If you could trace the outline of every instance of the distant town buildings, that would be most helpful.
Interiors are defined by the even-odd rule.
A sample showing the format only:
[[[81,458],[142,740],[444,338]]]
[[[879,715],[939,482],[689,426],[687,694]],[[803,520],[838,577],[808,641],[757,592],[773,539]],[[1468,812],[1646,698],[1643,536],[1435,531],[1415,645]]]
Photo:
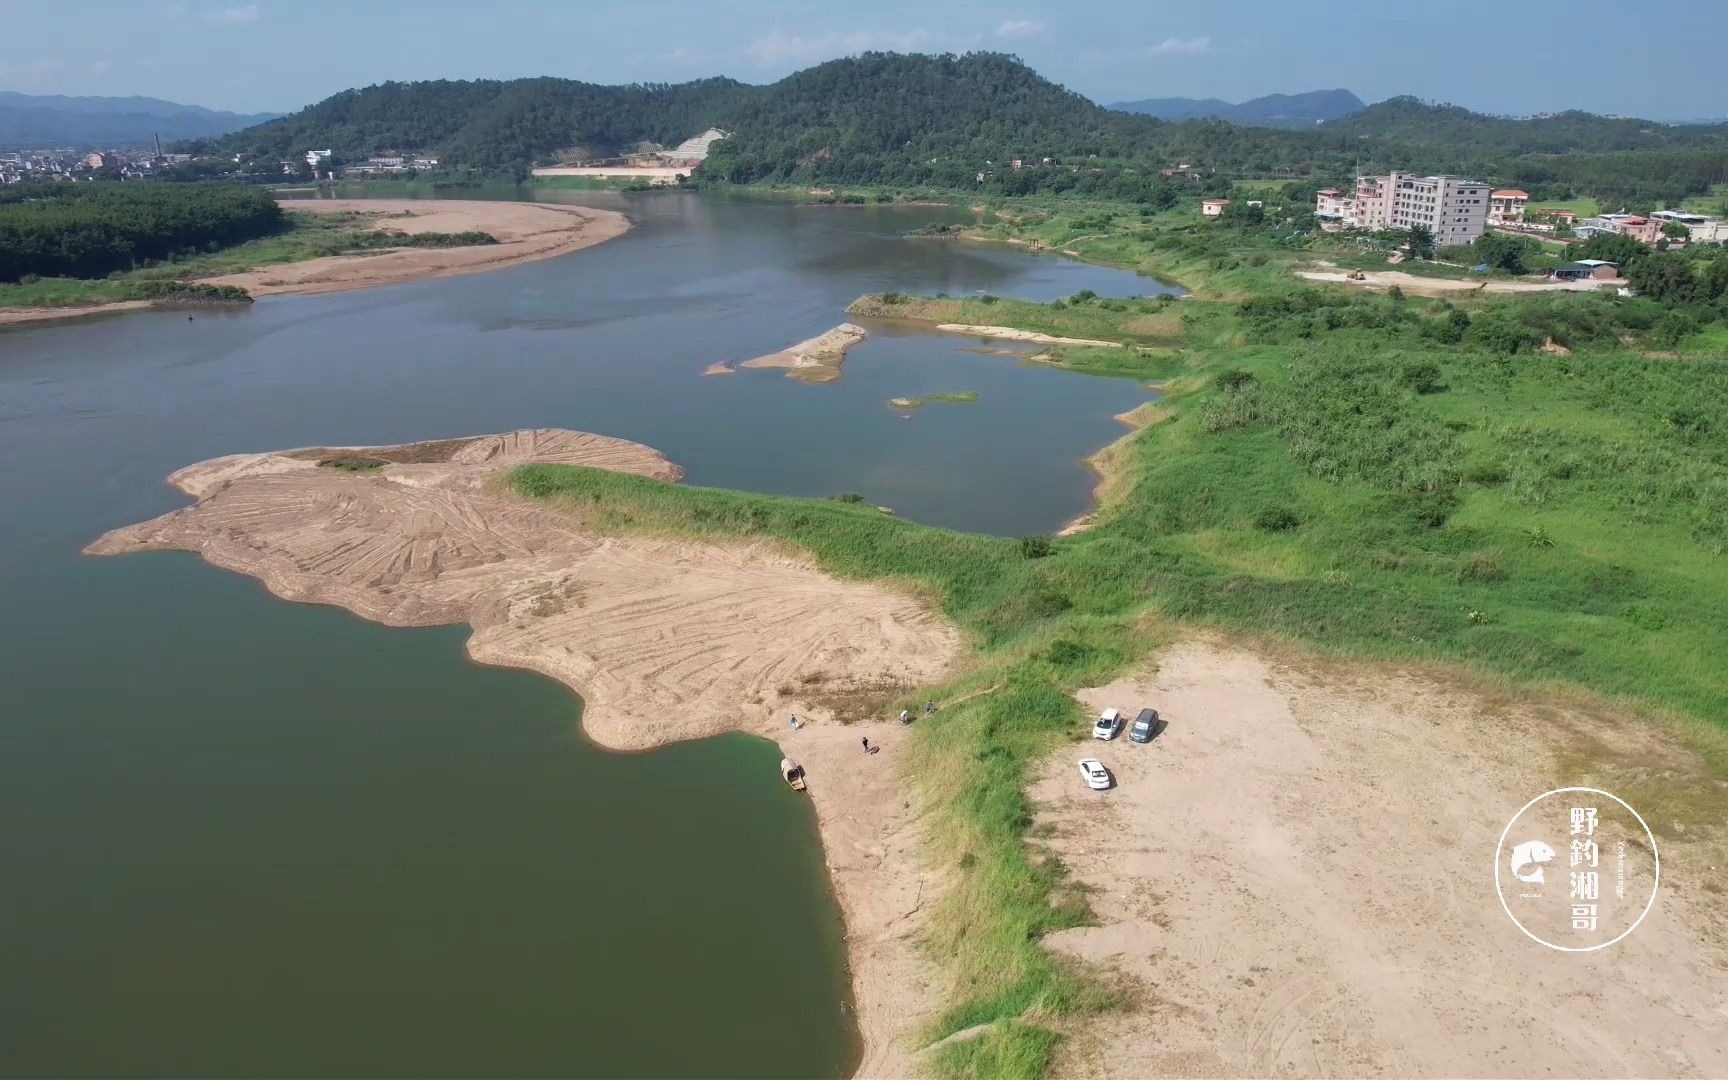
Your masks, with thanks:
[[[1315,214],[1325,228],[1359,228],[1371,231],[1424,227],[1431,231],[1437,248],[1471,244],[1486,230],[1491,192],[1486,184],[1450,176],[1420,176],[1402,173],[1392,173],[1382,176],[1358,176],[1353,195],[1334,188],[1322,189],[1317,196]],[[1527,199],[1523,192],[1511,193]]]

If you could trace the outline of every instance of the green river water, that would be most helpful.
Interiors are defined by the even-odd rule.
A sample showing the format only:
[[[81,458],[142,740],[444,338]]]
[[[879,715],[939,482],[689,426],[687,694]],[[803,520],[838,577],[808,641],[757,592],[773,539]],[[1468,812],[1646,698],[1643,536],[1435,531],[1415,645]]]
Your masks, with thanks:
[[[863,291],[987,291],[1042,300],[1088,288],[1106,297],[1164,291],[1146,278],[1023,253],[901,238],[949,211],[791,207],[658,195],[584,200],[625,208],[638,227],[603,248],[490,274],[330,296],[271,299],[231,314],[146,313],[0,334],[0,867],[0,1073],[9,1076],[841,1076],[857,1063],[842,934],[809,804],[778,783],[773,745],[737,735],[630,756],[602,752],[581,738],[579,700],[549,680],[466,661],[464,628],[389,630],[334,609],[293,605],[185,554],[89,559],[79,549],[102,532],[184,504],[162,481],[173,468],[218,454],[316,444],[388,443],[551,424],[648,441],[688,468],[688,482],[807,496],[854,490],[917,521],[1008,534],[1049,531],[1086,508],[1091,480],[1080,459],[1120,434],[1110,417],[1147,399],[1143,388],[966,352],[967,341],[882,331],[851,354],[842,381],[812,388],[764,371],[704,380],[708,362],[746,359],[830,328]],[[895,416],[887,397],[976,390],[979,403]]]

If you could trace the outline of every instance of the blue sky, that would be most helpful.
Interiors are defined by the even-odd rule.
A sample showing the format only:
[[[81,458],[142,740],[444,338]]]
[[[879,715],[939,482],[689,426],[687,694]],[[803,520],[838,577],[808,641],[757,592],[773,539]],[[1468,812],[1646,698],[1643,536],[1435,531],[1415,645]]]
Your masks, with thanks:
[[[143,94],[239,111],[292,110],[346,88],[390,79],[561,76],[599,82],[676,81],[716,74],[762,83],[818,61],[867,49],[931,52],[989,49],[1016,53],[1045,75],[1099,101],[1161,96],[1245,98],[1272,92],[1345,87],[1372,101],[1403,92],[1489,111],[1520,114],[1574,107],[1668,119],[1728,115],[1728,83],[1707,53],[1728,39],[1728,0],[1655,0],[1634,6],[1591,0],[1542,7],[1438,0],[1419,5],[1357,0],[1186,0],[1001,0],[997,2],[648,0],[0,0],[0,89],[73,94]]]

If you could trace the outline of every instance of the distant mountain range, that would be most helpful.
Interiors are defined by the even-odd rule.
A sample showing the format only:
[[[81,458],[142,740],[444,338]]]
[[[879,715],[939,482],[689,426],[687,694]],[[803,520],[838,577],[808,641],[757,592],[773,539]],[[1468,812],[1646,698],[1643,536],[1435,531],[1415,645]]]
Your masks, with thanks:
[[[26,94],[0,90],[0,147],[23,148],[69,145],[78,148],[113,148],[148,145],[158,134],[163,141],[215,137],[278,118],[277,113],[239,114],[145,97],[83,97]]]
[[[1364,109],[1366,105],[1356,94],[1344,89],[1332,89],[1293,94],[1273,94],[1234,104],[1215,98],[1199,99],[1181,97],[1148,99],[1114,103],[1106,108],[1177,122],[1193,119],[1214,118],[1246,126],[1288,128],[1293,129],[1310,127],[1319,122],[1335,120]]]

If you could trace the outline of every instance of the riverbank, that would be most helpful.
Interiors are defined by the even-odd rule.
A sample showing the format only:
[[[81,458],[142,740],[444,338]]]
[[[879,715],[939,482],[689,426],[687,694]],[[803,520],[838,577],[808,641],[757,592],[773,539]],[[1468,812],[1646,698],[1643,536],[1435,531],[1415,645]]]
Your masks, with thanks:
[[[551,204],[494,201],[333,199],[284,201],[286,210],[321,215],[349,215],[357,228],[394,230],[406,234],[483,232],[499,242],[456,247],[383,249],[355,254],[328,255],[228,272],[189,277],[194,283],[244,288],[252,297],[342,291],[487,271],[568,254],[612,239],[629,230],[629,219],[615,211]],[[80,306],[0,308],[0,326],[44,322],[138,310],[153,306],[148,300],[126,300]]]
[[[880,721],[887,700],[941,679],[960,649],[959,632],[902,591],[834,578],[770,542],[715,545],[662,536],[616,537],[572,526],[572,515],[501,489],[503,475],[523,465],[577,465],[662,482],[677,481],[682,471],[654,450],[636,443],[567,431],[537,430],[390,447],[316,448],[213,459],[175,472],[169,482],[199,501],[153,520],[107,533],[86,549],[97,556],[166,549],[194,551],[216,566],[254,576],[282,599],[339,606],[387,626],[470,623],[469,655],[480,662],[525,668],[557,679],[583,696],[586,735],[607,748],[635,751],[736,730],[773,739],[807,770],[831,878],[846,919],[848,955],[864,1055],[860,1076],[899,1076],[916,1072],[904,1035],[934,1007],[930,972],[911,940],[937,890],[916,850],[923,825],[900,786],[897,768],[907,729]],[[794,712],[805,721],[794,731],[786,720]],[[866,756],[861,738],[882,749]]]

